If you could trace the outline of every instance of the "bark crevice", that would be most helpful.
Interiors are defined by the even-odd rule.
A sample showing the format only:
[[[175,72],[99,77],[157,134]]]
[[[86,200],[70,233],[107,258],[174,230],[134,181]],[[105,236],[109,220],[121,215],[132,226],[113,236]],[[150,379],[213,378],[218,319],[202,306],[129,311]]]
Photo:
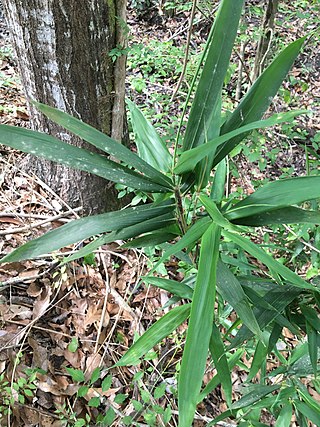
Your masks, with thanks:
[[[114,82],[123,77],[114,75],[115,70],[109,53],[116,45],[116,27],[112,23],[116,22],[116,0],[96,0],[72,2],[68,0],[29,0],[25,3],[18,0],[4,0],[4,9],[11,34],[22,81],[27,98],[35,100],[63,110],[110,135],[113,129],[112,116],[115,94]],[[86,213],[118,209],[119,203],[113,185],[99,177],[71,169],[29,156],[24,163],[24,168],[35,173],[72,207],[83,205]],[[40,114],[33,106],[29,104],[32,128],[44,132],[80,147],[89,148],[83,141],[75,137]]]

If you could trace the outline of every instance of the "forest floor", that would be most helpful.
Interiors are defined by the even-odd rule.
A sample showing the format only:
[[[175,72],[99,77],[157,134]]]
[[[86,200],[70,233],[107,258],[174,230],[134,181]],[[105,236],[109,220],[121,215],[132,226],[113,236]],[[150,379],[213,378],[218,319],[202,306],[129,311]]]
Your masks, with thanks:
[[[142,425],[177,425],[176,378],[182,352],[185,325],[162,344],[156,353],[136,366],[109,369],[110,387],[103,387],[99,374],[113,365],[131,344],[136,334],[140,334],[162,315],[162,307],[170,298],[166,292],[141,284],[140,278],[150,265],[147,254],[141,251],[122,249],[117,242],[100,248],[92,261],[81,260],[59,269],[59,253],[32,261],[0,265],[0,402],[0,426],[67,426],[95,425],[94,421],[99,413],[108,413],[115,418],[112,425],[123,425],[126,421]],[[272,108],[279,112],[287,108],[311,109],[316,114],[304,117],[285,137],[278,129],[264,133],[268,145],[259,153],[266,158],[266,168],[261,168],[256,157],[250,164],[244,153],[238,156],[240,184],[249,192],[259,180],[282,176],[284,172],[301,176],[306,170],[305,146],[310,146],[320,155],[316,148],[320,130],[320,49],[307,47],[294,67],[284,88],[290,99],[287,103],[279,96]],[[24,243],[81,215],[81,207],[71,209],[42,181],[19,168],[21,154],[0,146],[0,254],[4,255]],[[26,104],[5,25],[0,18],[0,123],[28,127],[29,119]],[[168,115],[175,117],[179,111],[180,98],[187,89],[187,84],[183,85],[175,101],[165,108],[157,102],[164,96],[170,97],[177,82],[177,76],[164,77],[158,81],[146,79],[133,57],[128,79],[128,94],[145,108],[152,108],[162,117]],[[172,40],[175,47],[185,47],[189,12],[182,12],[170,19],[153,12],[141,20],[132,12],[129,18],[132,44],[147,45],[152,40]],[[300,17],[292,11],[291,19],[279,16],[277,30],[286,43],[314,29],[307,16]],[[227,408],[221,390],[218,386],[199,407],[194,425],[203,426]],[[203,18],[194,28],[192,43],[195,49],[204,43],[209,21]],[[247,374],[243,368],[236,368],[233,373],[234,399],[238,399]],[[165,266],[168,276],[181,279],[177,261],[173,260]],[[254,13],[246,24],[248,33],[253,32],[259,23]],[[245,59],[249,61],[254,56],[255,42],[247,43]],[[9,398],[14,400],[11,416],[3,414]],[[137,76],[139,72],[146,85],[142,90],[137,90]],[[237,82],[232,76],[228,85],[231,94]],[[273,425],[274,421],[266,413],[264,421],[267,425]],[[208,367],[205,383],[214,375]],[[6,381],[12,386],[12,395],[5,386]],[[283,150],[279,144],[284,137],[286,141]],[[83,395],[79,394],[79,386],[85,387]],[[86,424],[76,423],[79,419],[87,420]],[[275,154],[272,160],[269,154],[273,149]],[[158,412],[151,409],[159,406]]]

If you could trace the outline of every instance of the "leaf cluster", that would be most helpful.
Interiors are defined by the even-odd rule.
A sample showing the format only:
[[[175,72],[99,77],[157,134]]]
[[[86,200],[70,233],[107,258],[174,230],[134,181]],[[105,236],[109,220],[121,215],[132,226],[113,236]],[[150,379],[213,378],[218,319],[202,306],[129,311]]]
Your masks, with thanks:
[[[208,39],[198,72],[194,79],[188,99],[198,80],[181,148],[182,125],[179,130],[173,152],[169,151],[155,129],[132,102],[128,101],[135,135],[137,154],[79,120],[48,106],[36,103],[36,107],[50,119],[102,151],[103,155],[70,145],[45,134],[4,125],[0,126],[0,141],[5,145],[97,175],[149,195],[143,204],[118,211],[76,220],[27,243],[4,257],[0,262],[13,262],[42,255],[94,236],[100,236],[61,263],[86,256],[103,244],[117,240],[127,240],[127,246],[143,247],[166,244],[166,248],[157,264],[144,281],[172,293],[177,305],[154,324],[137,340],[116,365],[136,364],[147,352],[188,319],[188,329],[178,382],[179,427],[192,426],[197,405],[220,383],[224,391],[228,410],[217,418],[213,424],[227,417],[234,417],[242,425],[265,425],[260,422],[261,409],[268,408],[277,419],[277,425],[290,425],[293,411],[303,426],[310,420],[319,426],[319,405],[306,391],[299,377],[318,373],[319,321],[316,306],[319,302],[319,287],[304,280],[249,237],[255,227],[277,224],[320,224],[319,211],[300,208],[303,201],[320,199],[320,176],[308,176],[279,180],[266,184],[249,196],[229,202],[224,198],[227,175],[226,159],[232,150],[240,145],[251,131],[294,120],[296,116],[307,112],[302,110],[285,112],[264,118],[269,106],[303,46],[305,37],[292,42],[276,57],[251,87],[235,109],[226,116],[222,114],[222,92],[243,6],[244,0],[223,0]],[[264,267],[260,274],[237,277],[224,260],[222,248],[230,242]],[[255,342],[255,347],[244,396],[237,402],[233,401],[231,373],[234,366],[241,363],[242,345]],[[197,273],[182,283],[152,276],[158,265],[173,255],[187,259]],[[286,329],[297,335],[306,335],[309,340],[290,353],[289,360],[276,348]],[[281,383],[274,383],[273,376],[266,368],[269,355],[274,353],[282,364],[277,372],[283,379]],[[202,383],[209,353],[217,375],[202,389]],[[236,319],[226,330],[219,313],[229,307],[236,313]],[[260,383],[253,382],[259,373]],[[71,377],[79,374],[70,370]]]

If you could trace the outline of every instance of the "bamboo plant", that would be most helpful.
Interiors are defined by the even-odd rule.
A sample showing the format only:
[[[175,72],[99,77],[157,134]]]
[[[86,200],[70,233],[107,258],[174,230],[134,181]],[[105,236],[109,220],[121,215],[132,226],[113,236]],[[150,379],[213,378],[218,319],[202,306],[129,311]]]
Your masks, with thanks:
[[[103,244],[117,240],[126,240],[128,246],[144,247],[168,242],[159,263],[178,253],[194,254],[188,258],[198,272],[191,279],[179,282],[153,276],[156,267],[143,279],[146,283],[165,289],[180,300],[138,339],[118,362],[118,366],[137,363],[147,352],[184,322],[189,322],[178,383],[179,427],[192,426],[197,405],[220,383],[229,409],[217,418],[211,425],[227,417],[248,421],[248,408],[262,408],[272,406],[279,426],[290,425],[292,413],[305,423],[308,418],[320,426],[319,404],[306,391],[302,383],[292,385],[290,373],[298,359],[293,353],[291,362],[282,367],[283,384],[274,384],[266,375],[260,384],[252,384],[252,389],[237,402],[233,402],[231,372],[240,357],[241,345],[254,337],[258,344],[249,375],[251,380],[261,368],[267,355],[274,349],[284,327],[307,334],[308,342],[299,353],[308,358],[311,371],[315,376],[319,368],[317,361],[320,328],[317,313],[306,300],[319,301],[319,288],[307,282],[250,239],[250,233],[257,227],[273,224],[294,223],[320,223],[320,212],[299,207],[303,202],[320,198],[320,175],[276,180],[261,187],[251,195],[228,203],[224,196],[226,176],[226,158],[235,147],[245,143],[245,137],[252,131],[291,121],[304,111],[290,111],[263,118],[304,44],[305,37],[296,40],[284,49],[254,83],[235,109],[225,118],[222,114],[222,90],[237,32],[244,0],[222,0],[205,48],[190,113],[184,135],[180,127],[172,155],[152,125],[132,102],[128,101],[136,140],[137,154],[83,122],[51,107],[36,103],[37,108],[50,119],[100,150],[103,155],[73,146],[45,134],[22,128],[0,125],[0,142],[10,147],[97,175],[149,195],[147,201],[138,206],[76,220],[23,245],[1,259],[2,263],[32,259],[94,236],[97,237],[73,255],[61,261],[66,263],[90,253]],[[270,273],[263,286],[260,282],[264,276],[236,277],[221,256],[222,244],[231,241],[265,266]],[[222,332],[215,309],[218,298],[231,306],[238,319],[225,336]],[[203,388],[202,383],[208,357],[212,360],[218,374]],[[299,321],[295,321],[294,313],[287,315],[293,301],[302,303]],[[195,206],[192,216],[186,207],[186,199]],[[199,257],[192,249],[200,246]]]

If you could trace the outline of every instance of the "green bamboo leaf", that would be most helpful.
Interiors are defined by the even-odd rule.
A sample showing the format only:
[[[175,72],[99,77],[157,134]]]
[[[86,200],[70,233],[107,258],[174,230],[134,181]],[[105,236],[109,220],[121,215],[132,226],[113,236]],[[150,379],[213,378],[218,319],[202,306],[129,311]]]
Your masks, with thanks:
[[[224,420],[224,419],[232,417],[234,415],[232,411],[233,410],[229,410],[225,411],[221,414],[213,419],[211,422],[206,425],[206,427],[211,427],[219,425],[220,421]]]
[[[97,153],[93,153],[86,150],[63,142],[48,135],[27,129],[4,125],[0,125],[0,143],[15,149],[32,154],[38,157],[53,161],[66,166],[88,172],[99,176],[111,181],[119,183],[138,190],[147,192],[166,193],[170,191],[169,186],[165,187],[156,183],[149,178],[131,170],[129,168],[107,159]]]
[[[236,109],[223,125],[221,131],[222,135],[249,123],[260,120],[267,110],[298,55],[305,41],[306,37],[302,37],[287,46],[274,60],[269,66],[260,76],[249,90]],[[227,142],[217,150],[213,165],[214,166],[217,164],[243,139],[244,135],[233,138]]]
[[[301,399],[306,403],[312,408],[320,414],[320,403],[313,398],[312,397],[309,392],[309,391],[305,385],[300,381],[295,381],[296,387],[296,388]]]
[[[273,321],[278,318],[278,313],[282,313],[290,303],[301,294],[302,290],[299,288],[286,284],[283,286],[279,286],[278,284],[274,284],[274,288],[270,283],[270,289],[260,298],[265,300],[267,304],[273,307],[272,309],[258,307],[253,310],[254,314],[260,328],[262,330],[268,326]],[[243,325],[232,342],[231,348],[236,348],[244,342],[252,337],[253,333],[247,325]]]
[[[273,327],[272,325],[272,330],[270,336],[268,344],[267,354],[270,355],[274,349],[276,349],[277,344],[281,338],[282,336],[282,332],[283,328],[281,324],[280,326],[279,323],[274,323]],[[299,335],[299,331],[296,327],[295,330],[296,335]]]
[[[83,258],[91,254],[103,245],[110,243],[115,241],[114,236],[116,236],[116,232],[109,232],[111,233],[106,233],[90,242],[79,249],[74,253],[73,254],[63,258],[63,259],[59,265],[60,266],[62,266],[68,263],[78,259]]]
[[[220,379],[218,375],[218,374],[213,377],[201,392],[198,399],[198,403],[202,402],[206,397],[210,393],[220,384]],[[242,356],[244,352],[244,348],[238,348],[234,354],[232,354],[228,360],[228,365],[230,370],[232,370],[238,363]]]
[[[135,136],[135,140],[140,158],[141,158],[156,169],[166,172],[170,172],[172,165],[172,157],[164,143],[151,123],[147,120],[135,104],[129,100],[126,101],[129,107],[133,129]]]
[[[150,246],[154,247],[163,243],[166,242],[174,240],[177,236],[177,234],[174,234],[164,230],[162,231],[157,230],[153,232],[134,239],[121,246],[123,248],[143,248],[150,247]]]
[[[298,223],[303,224],[303,223],[320,224],[320,211],[310,211],[295,207],[291,206],[283,208],[265,212],[259,213],[242,218],[243,217],[232,220],[232,223],[239,225],[252,226],[260,226],[276,224],[294,224]],[[226,213],[226,217],[228,217],[228,213]]]
[[[264,397],[273,392],[277,390],[282,386],[280,385],[271,385],[273,386],[265,385],[255,385],[253,390],[247,394],[245,395],[231,406],[232,410],[244,408],[250,409],[251,405],[252,405],[257,402]]]
[[[236,267],[240,269],[245,271],[250,272],[257,270],[258,272],[259,268],[257,266],[250,262],[246,262],[241,259],[237,258],[233,258],[233,257],[222,252],[221,255],[221,259],[225,264]]]
[[[202,236],[212,222],[209,217],[204,217],[199,220],[184,234],[180,240],[168,248],[163,255],[150,272],[149,274],[153,273],[157,267],[171,256],[177,253],[187,247],[194,245]]]
[[[216,369],[225,394],[227,404],[230,408],[232,400],[232,384],[230,372],[230,369],[225,352],[223,341],[222,341],[220,332],[217,326],[213,322],[213,328],[210,340],[209,347],[212,357]]]
[[[282,408],[277,418],[276,422],[275,427],[289,427],[292,425],[291,422],[293,412],[293,408],[291,404],[289,403],[285,403]]]
[[[195,164],[207,156],[215,152],[221,145],[229,141],[234,141],[237,137],[242,135],[241,139],[249,132],[256,129],[261,129],[273,126],[284,122],[291,121],[297,116],[299,115],[308,113],[310,111],[304,110],[297,110],[284,113],[275,114],[269,118],[264,120],[258,120],[242,126],[220,136],[208,141],[207,143],[182,153],[174,170],[175,174],[180,174],[194,170]],[[214,166],[218,163],[215,159]],[[225,156],[218,161],[220,162]]]
[[[115,158],[132,167],[149,177],[155,182],[164,186],[172,185],[170,179],[162,174],[139,157],[139,156],[132,152],[125,146],[87,124],[86,124],[64,112],[43,104],[33,101],[33,103],[39,111],[40,111],[53,121],[81,138],[87,142]]]
[[[301,311],[305,318],[308,343],[308,347],[311,365],[312,365],[314,375],[317,376],[318,366],[318,350],[320,346],[320,320],[318,316],[317,312],[310,307],[301,304]]]
[[[265,212],[269,212],[281,208],[288,207],[295,204],[299,204],[305,201],[320,198],[320,176],[303,176],[305,177],[290,178],[271,182],[259,188],[258,190],[235,205],[226,213],[226,217],[230,220],[256,215]]]
[[[213,181],[210,194],[210,198],[218,205],[220,205],[223,199],[225,192],[225,188],[227,173],[227,164],[226,159],[224,159],[218,164],[217,168],[216,172],[215,172]]]
[[[185,347],[182,359],[178,390],[179,412],[180,416],[179,423],[179,427],[190,427],[192,424],[206,364],[214,314],[214,306],[216,291],[216,274],[218,258],[220,238],[220,227],[212,223],[202,237],[200,255],[199,268],[191,308],[190,319]]]
[[[312,326],[317,332],[320,332],[320,320],[318,317],[318,313],[314,309],[310,307],[305,305],[301,305],[300,307],[301,311],[305,318]]]
[[[307,319],[306,321],[306,328],[308,343],[308,347],[311,365],[312,365],[314,375],[317,376],[318,366],[318,338],[319,334],[318,333],[308,321]]]
[[[192,106],[183,143],[183,151],[201,145],[219,135],[221,124],[221,107],[222,101],[221,97],[222,89],[229,63],[232,50],[236,36],[244,0],[223,0],[218,11],[208,43],[207,55],[199,81]],[[214,153],[210,153],[211,154],[194,169],[196,182],[202,187],[206,185],[210,174]]]
[[[208,213],[211,217],[213,221],[221,227],[228,230],[235,231],[241,231],[241,228],[239,228],[230,223],[223,215],[217,207],[213,200],[209,198],[209,197],[205,195],[201,195],[199,198],[200,201],[206,209]]]
[[[293,403],[297,410],[303,414],[308,419],[317,426],[320,426],[320,413],[313,408],[308,405],[307,403],[296,400]]]
[[[293,285],[303,289],[308,289],[314,291],[318,289],[301,278],[295,273],[274,259],[263,250],[246,238],[239,235],[235,233],[230,233],[229,231],[223,230],[223,235],[232,241],[237,244],[250,254],[258,259],[263,263],[271,270],[275,272],[281,276]]]
[[[276,397],[272,395],[268,397],[263,398],[257,402],[253,404],[250,408],[250,411],[255,411],[255,413],[257,413],[262,409],[270,408],[272,407],[273,408],[275,404],[276,403],[280,400],[279,397],[280,392]],[[255,422],[254,427],[260,427],[258,426],[262,425],[258,423],[257,425]],[[247,426],[246,424],[246,427],[252,427],[254,426]],[[270,424],[267,426],[265,427],[270,427]],[[263,426],[265,426],[264,423]]]
[[[167,228],[168,224],[175,224],[176,220],[172,212],[167,214],[161,215],[131,226],[123,228],[122,230],[116,231],[110,233],[106,233],[100,240],[99,238],[82,248],[73,254],[64,259],[60,265],[63,265],[70,262],[88,255],[102,246],[119,240],[123,240],[130,239],[150,231],[157,230],[163,228]]]
[[[144,276],[140,278],[143,281],[154,286],[156,286],[184,299],[188,299],[192,300],[193,294],[193,289],[185,283],[162,278],[148,276]]]
[[[162,317],[155,323],[132,345],[121,359],[117,362],[115,366],[123,366],[137,364],[140,358],[142,357],[158,343],[170,334],[188,318],[190,311],[190,304],[186,304],[174,308]]]
[[[217,271],[217,291],[234,309],[242,321],[253,333],[259,337],[261,336],[261,330],[258,323],[249,301],[240,283],[237,279],[224,263],[220,260],[218,260]],[[171,280],[153,277],[151,276],[145,276],[145,282],[161,287],[165,290],[164,286],[172,286],[166,290],[180,296],[181,298],[192,299],[193,289],[182,282],[176,282]],[[276,312],[277,317],[280,312]],[[273,309],[275,309],[271,306],[269,307]]]
[[[131,226],[123,228],[123,229],[109,233],[95,240],[79,250],[74,254],[64,258],[60,265],[63,265],[67,263],[86,256],[96,250],[103,245],[113,242],[117,240],[124,240],[135,237],[146,232],[154,230],[158,230],[162,228],[166,228],[170,223],[174,224],[176,220],[175,219],[173,213],[167,213],[141,222]]]
[[[250,305],[249,301],[241,285],[237,279],[233,274],[223,262],[219,260],[217,268],[217,286],[218,292],[234,309],[239,317],[246,326],[255,334],[260,337],[261,335],[261,330],[259,326],[258,322]]]
[[[297,421],[299,427],[310,427],[307,419],[302,413],[297,410],[296,409],[295,413]]]
[[[302,359],[306,356],[308,356],[308,347],[306,342],[305,342],[294,347],[289,359],[289,365],[293,365]]]
[[[158,205],[153,204],[140,206],[114,212],[107,213],[75,220],[54,230],[50,231],[44,235],[25,244],[20,247],[0,260],[1,263],[6,262],[13,262],[36,257],[45,254],[50,253],[61,248],[98,234],[135,226],[133,232],[142,225],[142,229],[148,231],[148,221],[163,215],[169,215],[169,217],[165,217],[163,226],[167,225],[171,218],[173,221],[173,216],[174,206],[170,200]],[[109,236],[114,242],[116,234]],[[126,232],[122,231],[121,235],[127,235],[127,229]],[[157,223],[153,226],[160,228],[159,223]],[[132,234],[132,227],[130,231]],[[132,235],[127,237],[133,237]]]
[[[287,328],[295,334],[299,335],[300,331],[294,326],[290,322],[287,317],[282,315],[278,310],[265,299],[263,294],[257,292],[253,289],[244,287],[246,295],[248,296],[251,301],[253,306],[257,308],[261,308],[266,310],[266,312],[271,312],[273,311],[275,315],[274,319],[277,323],[277,324]]]
[[[242,0],[224,0],[221,4],[216,18],[214,24],[213,32],[208,50],[207,56],[193,102],[189,118],[183,143],[183,152],[204,143],[207,138],[211,139],[210,131],[216,133],[215,128],[220,128],[220,119],[221,111],[219,107],[221,100],[221,93],[231,54],[237,32],[238,25],[244,1]],[[215,126],[211,126],[213,121]]]
[[[257,374],[261,368],[266,359],[268,347],[264,344],[266,343],[259,340],[256,346],[256,347],[248,376],[247,381],[248,382],[252,380]]]
[[[289,362],[287,371],[288,375],[292,375],[298,377],[305,377],[309,375],[312,375],[314,371],[311,362],[309,352],[309,347],[307,342],[299,345],[293,350],[292,358],[291,356]],[[318,347],[318,360],[320,360],[320,350],[319,348],[320,340],[319,338],[317,343]],[[320,372],[320,364],[318,364],[317,371]]]

